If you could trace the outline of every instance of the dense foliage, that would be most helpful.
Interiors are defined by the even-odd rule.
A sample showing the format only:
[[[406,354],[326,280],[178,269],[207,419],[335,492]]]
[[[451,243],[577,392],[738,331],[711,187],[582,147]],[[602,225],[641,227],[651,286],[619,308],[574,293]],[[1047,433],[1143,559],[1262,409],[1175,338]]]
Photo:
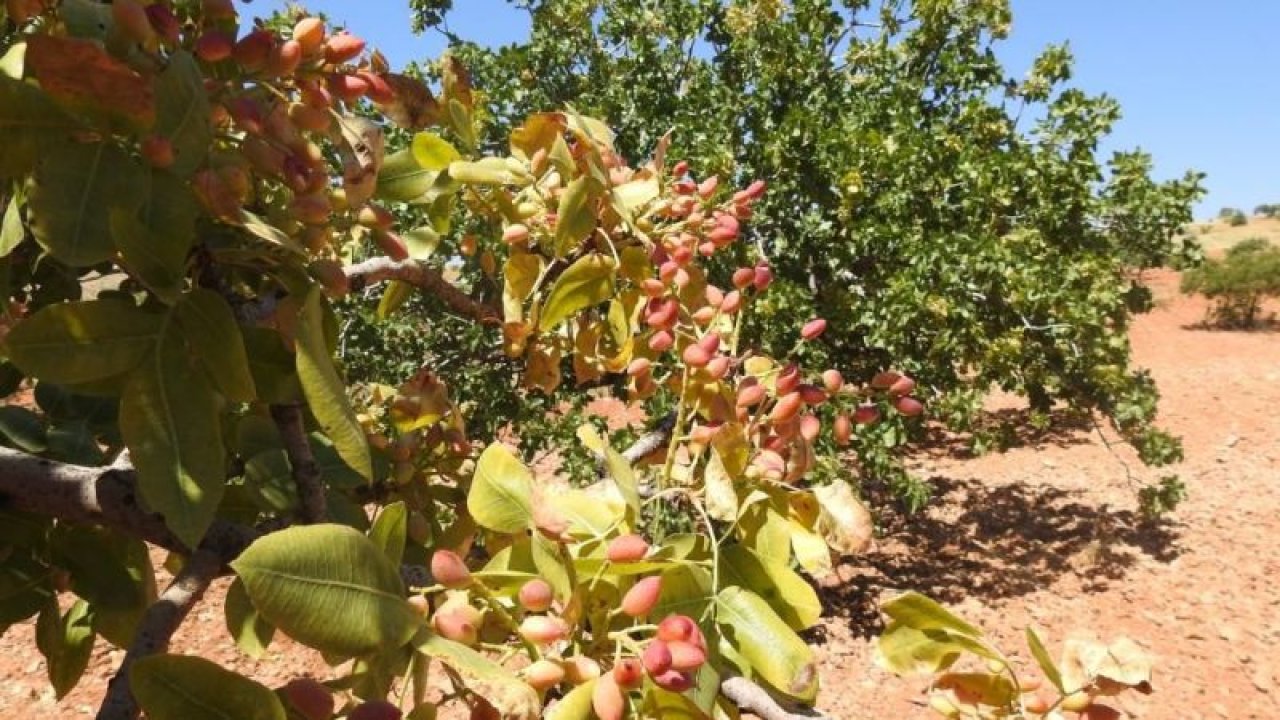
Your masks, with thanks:
[[[637,3],[607,0],[545,0],[511,3],[529,14],[533,31],[527,42],[491,50],[454,38],[485,96],[488,146],[495,146],[529,110],[566,104],[615,121],[622,152],[644,155],[673,127],[672,154],[730,178],[769,177],[770,193],[755,209],[748,242],[716,262],[728,266],[762,250],[773,262],[779,285],[744,327],[747,336],[768,350],[790,348],[789,328],[817,313],[831,320],[826,342],[803,353],[864,381],[894,361],[919,381],[936,418],[959,430],[972,430],[982,399],[992,385],[1027,396],[1039,423],[1057,402],[1105,413],[1148,463],[1161,465],[1181,458],[1179,441],[1155,427],[1157,391],[1146,372],[1131,368],[1127,325],[1151,303],[1135,269],[1158,266],[1196,252],[1177,238],[1201,192],[1197,173],[1163,183],[1151,179],[1151,159],[1140,151],[1100,158],[1096,147],[1120,115],[1117,103],[1070,88],[1071,58],[1065,47],[1048,47],[1023,78],[1011,77],[996,59],[996,46],[1012,22],[1006,1],[853,2],[753,0]],[[892,421],[857,433],[854,443],[867,476],[893,480],[917,502],[923,489],[904,480],[886,450],[907,440],[913,427]],[[418,2],[422,28],[447,16],[448,2]],[[425,342],[440,348],[452,339],[441,335]]]
[[[1253,328],[1259,323],[1264,301],[1268,298],[1280,296],[1280,249],[1261,237],[1241,241],[1229,249],[1223,257],[1207,259],[1201,266],[1186,272],[1182,277],[1181,288],[1184,293],[1203,295],[1212,301],[1208,314],[1209,322],[1227,328]]]
[[[812,300],[777,277],[779,266],[819,273],[775,237],[753,243],[752,222],[780,216],[766,180],[739,172],[731,156],[712,162],[719,176],[672,157],[667,139],[635,166],[606,123],[572,109],[529,112],[496,141],[466,67],[451,55],[430,66],[433,83],[394,71],[360,38],[304,13],[243,25],[231,0],[7,1],[0,38],[0,276],[5,404],[0,419],[0,627],[31,620],[57,696],[76,687],[100,641],[127,650],[98,713],[99,720],[235,717],[250,720],[426,720],[445,707],[479,718],[790,717],[815,703],[821,685],[814,651],[799,634],[817,623],[822,604],[802,574],[828,575],[837,557],[863,552],[872,537],[872,518],[844,477],[830,483],[819,452],[924,412],[915,379],[889,365],[857,382],[829,364],[844,358],[835,321],[798,312]],[[1150,667],[1125,644],[1065,646],[1059,663],[1028,635],[1046,692],[967,624],[926,599],[908,593],[883,608],[892,621],[878,649],[890,669],[936,673],[944,715],[991,718],[1105,708],[1094,700],[1146,685]],[[205,658],[168,653],[170,638],[213,581],[232,574],[224,606],[229,643],[257,658],[279,632],[319,652],[335,668],[328,682],[299,677],[274,690]],[[589,385],[620,420],[652,420],[643,436],[532,418],[572,417]],[[408,317],[420,327],[372,359],[369,336],[386,317]],[[558,454],[530,467],[511,446],[532,435]],[[160,591],[148,546],[166,549],[173,581]],[[1155,187],[1134,176],[1109,192],[1144,197]],[[1136,233],[1159,218],[1117,214],[1112,223]],[[952,672],[962,651],[988,661],[981,672]],[[382,376],[385,382],[352,382],[348,369]],[[494,411],[505,402],[521,409],[503,421]]]

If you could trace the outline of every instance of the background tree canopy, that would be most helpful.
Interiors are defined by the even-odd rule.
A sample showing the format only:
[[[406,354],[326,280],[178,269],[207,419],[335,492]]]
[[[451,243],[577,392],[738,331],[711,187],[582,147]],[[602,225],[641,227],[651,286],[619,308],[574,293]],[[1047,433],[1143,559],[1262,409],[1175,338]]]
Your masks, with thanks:
[[[771,350],[785,349],[796,323],[819,314],[832,321],[827,343],[803,349],[863,380],[891,363],[919,379],[932,400],[933,413],[957,430],[970,429],[982,398],[992,385],[1026,396],[1038,414],[1058,403],[1103,412],[1151,465],[1180,460],[1180,443],[1154,426],[1157,392],[1147,374],[1131,367],[1126,331],[1131,315],[1150,306],[1139,270],[1198,257],[1198,248],[1178,236],[1202,190],[1198,172],[1163,183],[1151,178],[1151,158],[1140,151],[1100,158],[1096,148],[1121,114],[1117,101],[1069,87],[1072,58],[1066,47],[1048,46],[1023,78],[1014,78],[997,60],[994,47],[1010,29],[1011,13],[1006,0],[892,2],[807,0],[697,1],[530,0],[511,3],[531,15],[532,33],[527,42],[491,50],[461,38],[451,38],[483,93],[489,120],[486,143],[500,147],[510,129],[532,110],[569,105],[615,122],[621,151],[643,157],[672,129],[672,154],[735,181],[768,177],[770,190],[753,219],[752,241],[722,263],[742,262],[758,248],[770,257],[781,282],[747,328],[752,340]],[[891,480],[915,502],[923,490],[902,476],[884,450],[901,444],[911,431],[895,422],[860,431],[855,443],[871,473]],[[416,3],[420,28],[438,27],[451,3]]]

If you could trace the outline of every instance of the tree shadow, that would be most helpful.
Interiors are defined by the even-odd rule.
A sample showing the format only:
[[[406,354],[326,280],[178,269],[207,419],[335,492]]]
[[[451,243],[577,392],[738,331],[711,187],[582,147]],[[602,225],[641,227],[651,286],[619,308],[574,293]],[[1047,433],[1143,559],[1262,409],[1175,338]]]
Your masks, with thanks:
[[[1171,521],[1151,522],[1135,511],[1090,504],[1073,491],[1018,483],[988,486],[976,479],[931,478],[938,492],[933,507],[909,518],[888,509],[880,514],[882,534],[873,550],[840,568],[841,582],[821,591],[828,614],[846,619],[855,633],[869,638],[884,628],[877,605],[883,591],[917,591],[946,604],[973,596],[987,602],[1019,597],[1045,588],[1063,575],[1075,574],[1083,579],[1085,592],[1104,592],[1111,581],[1119,579],[1144,556],[1166,564],[1180,555],[1179,530]]]
[[[1273,314],[1267,318],[1256,320],[1252,326],[1242,326],[1222,323],[1211,320],[1203,320],[1193,323],[1185,323],[1180,325],[1180,329],[1186,331],[1199,331],[1203,332],[1257,334],[1266,335],[1280,333],[1280,319]]]
[[[939,424],[931,424],[926,430],[926,434],[915,453],[932,458],[970,459],[978,455],[974,448],[975,437],[985,437],[992,452],[999,452],[1022,447],[1041,448],[1047,445],[1062,447],[1092,443],[1090,435],[1095,428],[1092,418],[1088,412],[1066,408],[1055,408],[1047,414],[1047,422],[1038,426],[1033,420],[1033,412],[1024,406],[981,411],[973,422],[972,428],[965,432],[954,432]]]

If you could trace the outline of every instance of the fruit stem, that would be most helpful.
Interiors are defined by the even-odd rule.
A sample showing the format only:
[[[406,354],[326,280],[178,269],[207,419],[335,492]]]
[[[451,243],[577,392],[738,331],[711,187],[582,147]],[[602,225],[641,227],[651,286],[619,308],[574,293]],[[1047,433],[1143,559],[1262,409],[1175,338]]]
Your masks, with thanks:
[[[487,587],[479,583],[473,583],[471,589],[483,599],[501,623],[517,636],[521,641],[533,661],[541,659],[541,654],[536,645],[519,633],[519,625]]]

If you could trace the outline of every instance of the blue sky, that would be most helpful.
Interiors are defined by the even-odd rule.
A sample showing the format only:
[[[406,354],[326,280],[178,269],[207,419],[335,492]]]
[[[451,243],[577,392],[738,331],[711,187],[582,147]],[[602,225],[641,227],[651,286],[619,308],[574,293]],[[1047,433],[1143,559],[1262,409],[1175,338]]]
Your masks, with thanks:
[[[1265,202],[1280,202],[1280,37],[1280,3],[1276,0],[1217,0],[1213,3],[1184,0],[1013,0],[1014,30],[1000,52],[1009,71],[1020,75],[1046,43],[1069,41],[1076,60],[1075,84],[1092,93],[1105,92],[1119,99],[1125,115],[1103,150],[1142,148],[1155,155],[1157,175],[1172,178],[1190,167],[1206,172],[1209,194],[1196,211],[1199,217],[1212,216],[1223,205],[1248,209]],[[350,26],[373,40],[394,64],[438,55],[445,45],[438,32],[416,38],[409,30],[409,14],[405,0],[313,0],[304,4]],[[449,27],[460,36],[488,44],[502,44],[523,38],[528,31],[522,13],[512,10],[504,0],[456,0]],[[248,9],[263,14],[283,5],[282,0],[259,0]]]

